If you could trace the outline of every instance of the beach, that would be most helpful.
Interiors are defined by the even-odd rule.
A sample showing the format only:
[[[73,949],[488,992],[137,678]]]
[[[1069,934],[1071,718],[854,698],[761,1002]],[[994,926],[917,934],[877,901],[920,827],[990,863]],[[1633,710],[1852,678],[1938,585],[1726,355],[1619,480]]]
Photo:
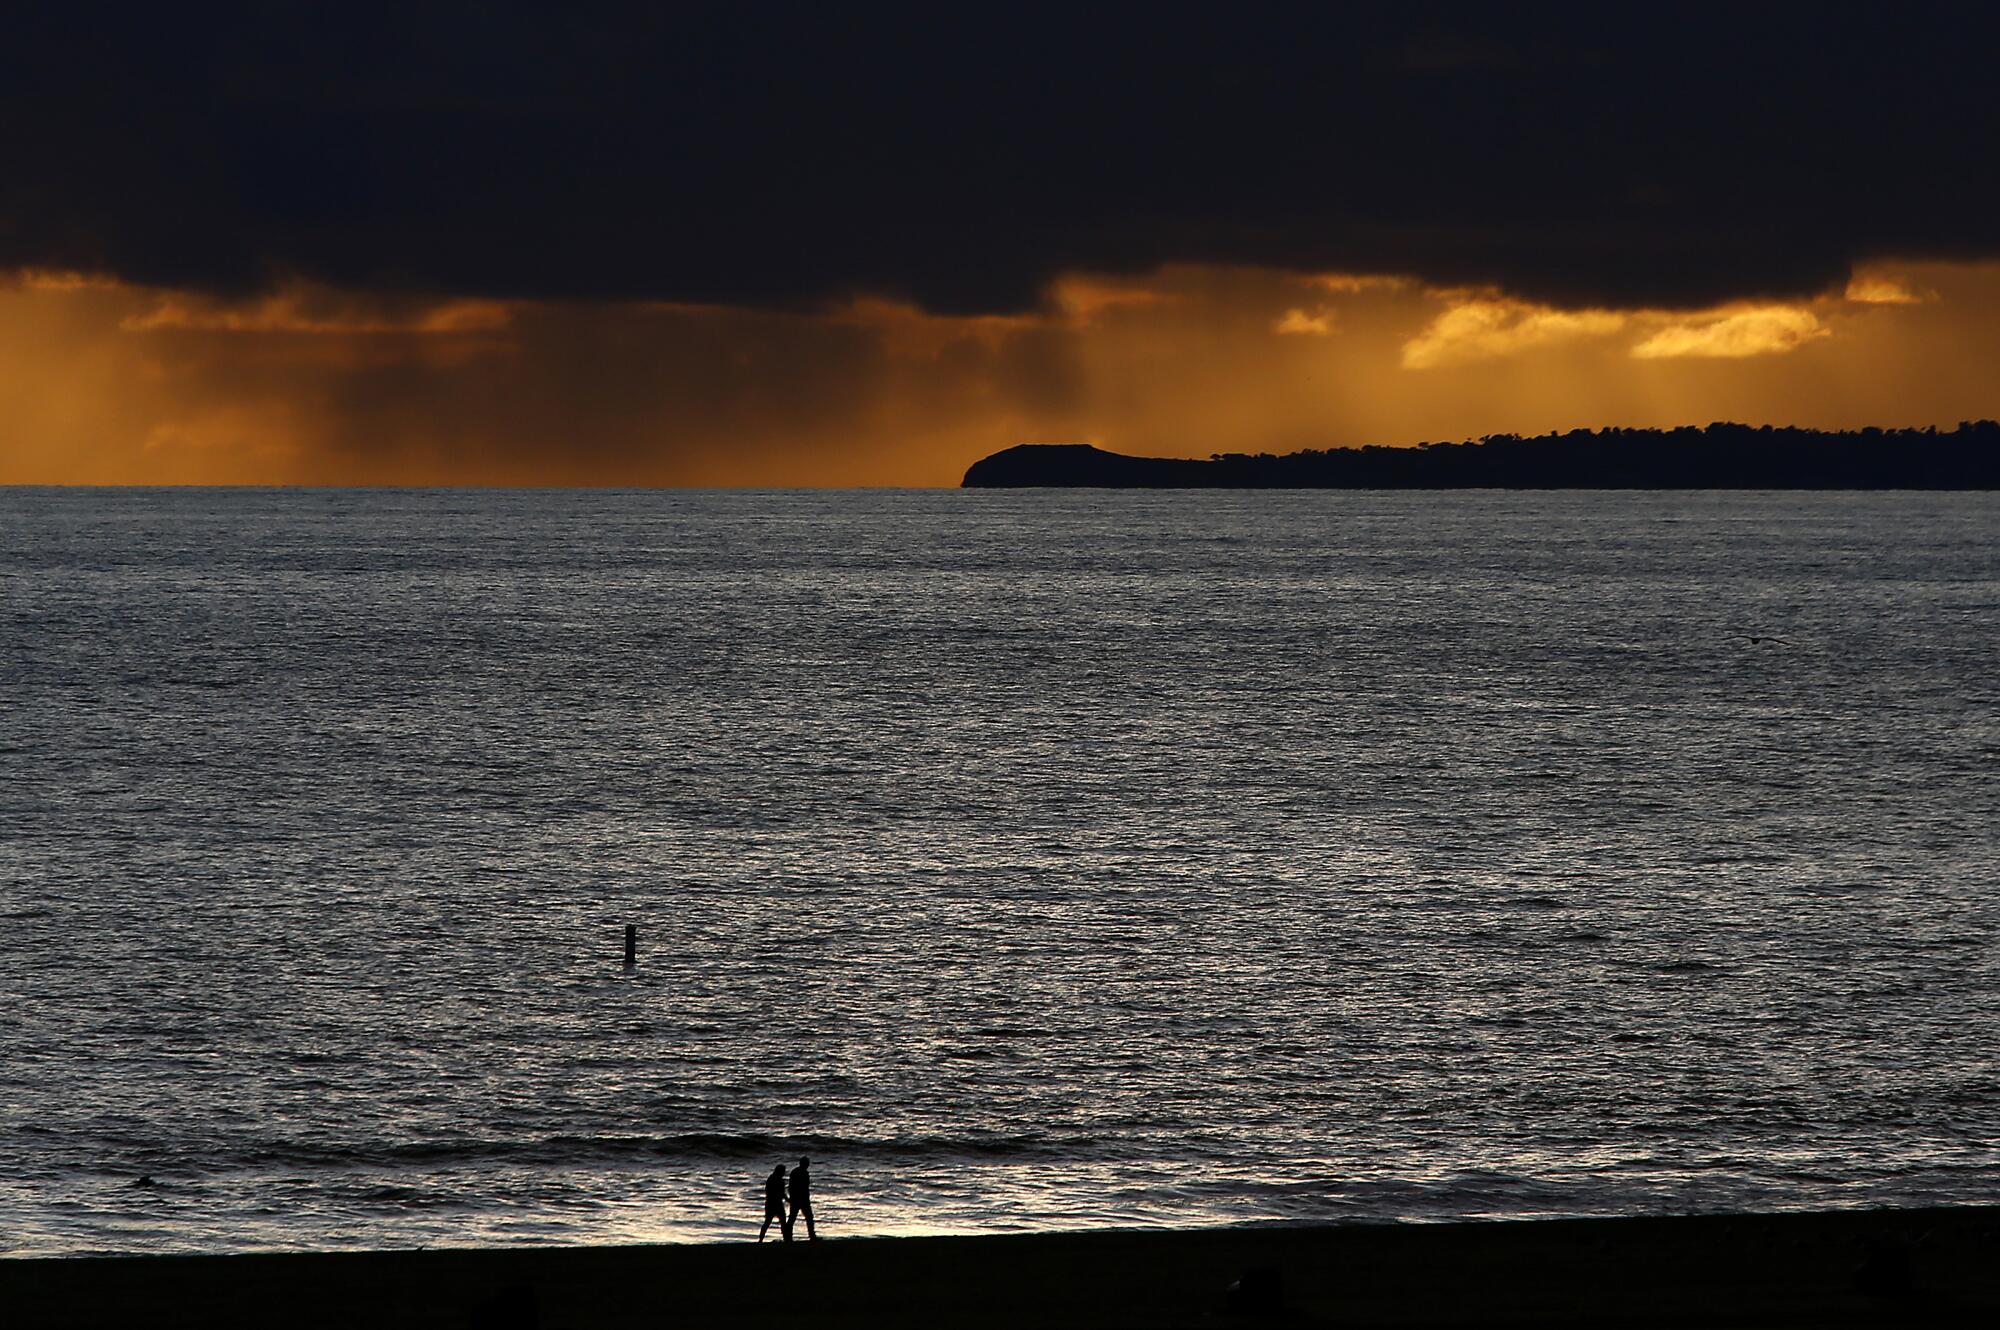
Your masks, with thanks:
[[[1999,1206],[1908,1210],[1423,1224],[1264,1226],[1193,1230],[742,1243],[45,1259],[0,1261],[0,1302],[11,1326],[136,1327],[336,1326],[577,1330],[601,1326],[1198,1326],[1264,1323],[1355,1326],[1613,1325],[1748,1327],[1868,1324],[1984,1324],[2000,1309]]]

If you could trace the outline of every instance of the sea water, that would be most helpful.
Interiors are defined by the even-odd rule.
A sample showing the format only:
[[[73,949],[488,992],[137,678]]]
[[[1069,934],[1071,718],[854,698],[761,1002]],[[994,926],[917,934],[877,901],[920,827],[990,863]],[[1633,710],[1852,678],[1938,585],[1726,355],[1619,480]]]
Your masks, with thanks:
[[[50,1253],[750,1238],[769,1168],[809,1154],[828,1235],[1991,1202],[2000,1171],[2000,496],[1936,494],[80,491],[0,490],[0,1251]]]

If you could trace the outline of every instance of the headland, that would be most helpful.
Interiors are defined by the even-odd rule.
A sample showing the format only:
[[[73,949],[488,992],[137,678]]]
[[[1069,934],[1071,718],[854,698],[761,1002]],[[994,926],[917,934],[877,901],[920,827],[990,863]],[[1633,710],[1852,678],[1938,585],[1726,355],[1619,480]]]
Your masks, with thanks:
[[[1080,444],[1022,444],[974,462],[962,481],[964,487],[1452,489],[1463,488],[1937,490],[2000,489],[2000,422],[1962,422],[1953,430],[1917,429],[1830,431],[1719,423],[1700,428],[1579,430],[1542,436],[1488,435],[1476,441],[1308,450],[1289,454],[1215,454],[1206,460],[1131,456]]]

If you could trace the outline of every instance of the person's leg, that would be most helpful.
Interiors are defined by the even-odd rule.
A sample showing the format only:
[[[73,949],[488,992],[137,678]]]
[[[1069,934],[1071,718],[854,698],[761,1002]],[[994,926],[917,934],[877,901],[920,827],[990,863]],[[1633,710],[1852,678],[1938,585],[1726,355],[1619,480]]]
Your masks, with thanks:
[[[758,1241],[761,1244],[765,1239],[773,1217],[772,1212],[767,1209],[760,1230]]]
[[[811,1206],[809,1202],[802,1208],[807,1223],[809,1240],[816,1240],[816,1231],[814,1227],[813,1215]]]

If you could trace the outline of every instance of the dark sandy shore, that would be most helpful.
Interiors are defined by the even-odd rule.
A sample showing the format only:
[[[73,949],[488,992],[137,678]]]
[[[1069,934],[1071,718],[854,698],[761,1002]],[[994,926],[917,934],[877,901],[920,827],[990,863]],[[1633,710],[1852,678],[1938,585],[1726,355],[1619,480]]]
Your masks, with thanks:
[[[2000,1206],[1909,1211],[1417,1225],[1371,1225],[917,1239],[827,1240],[815,1245],[713,1245],[21,1260],[0,1262],[0,1323],[12,1327],[425,1327],[871,1326],[1602,1325],[1727,1327],[2000,1324]]]

